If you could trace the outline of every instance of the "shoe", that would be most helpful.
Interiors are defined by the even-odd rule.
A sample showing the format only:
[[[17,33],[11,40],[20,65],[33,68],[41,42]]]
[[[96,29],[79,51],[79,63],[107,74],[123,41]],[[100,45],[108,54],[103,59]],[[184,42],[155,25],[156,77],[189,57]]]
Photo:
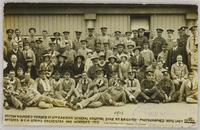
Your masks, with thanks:
[[[159,104],[161,102],[158,100],[152,100],[152,104],[153,103]]]

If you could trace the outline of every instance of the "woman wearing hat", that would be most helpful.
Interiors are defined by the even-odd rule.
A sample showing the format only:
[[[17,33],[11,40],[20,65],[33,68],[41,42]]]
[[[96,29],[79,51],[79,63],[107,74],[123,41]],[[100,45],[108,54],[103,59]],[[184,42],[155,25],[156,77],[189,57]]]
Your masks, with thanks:
[[[24,48],[23,52],[22,52],[25,59],[25,61],[27,57],[31,57],[32,58],[32,62],[34,66],[36,63],[36,57],[34,52],[30,47],[30,43],[28,42],[24,42]]]
[[[84,70],[84,60],[85,60],[84,56],[80,55],[76,56],[74,63],[72,66],[72,77],[74,77],[76,82],[78,82],[79,78],[80,78],[82,73]]]
[[[51,54],[47,53],[46,52],[43,56],[43,61],[40,65],[39,70],[40,70],[46,71],[46,75],[48,79],[52,74],[54,70],[54,65],[51,61]]]
[[[55,40],[53,42],[55,45],[55,49],[56,51],[60,51],[60,48],[62,47],[60,47],[62,43],[62,41],[60,37],[60,32],[55,32],[53,33]]]
[[[55,71],[56,71],[61,75],[65,74],[64,73],[64,71],[67,71],[65,70],[70,71],[72,66],[71,65],[66,63],[67,56],[63,54],[59,54],[58,56],[57,54],[57,58],[58,62],[55,66]]]
[[[32,58],[31,57],[27,57],[26,61],[26,65],[24,69],[25,72],[29,72],[31,77],[31,78],[36,79],[37,77],[37,73],[36,66],[32,64]]]
[[[123,54],[122,56],[121,54],[121,63],[119,65],[119,76],[121,80],[124,80],[128,78],[128,72],[131,68],[131,65],[129,61],[128,62],[128,58],[127,55]]]
[[[106,71],[107,78],[110,79],[115,71],[116,72],[118,73],[119,67],[118,63],[116,63],[117,59],[114,55],[111,55],[108,59]]]
[[[27,39],[29,43],[36,43],[34,42],[38,39],[35,35],[36,33],[36,29],[32,27],[30,28],[29,29],[29,33],[30,35],[28,39]]]
[[[124,43],[121,43],[117,44],[117,53],[115,54],[117,59],[117,62],[121,62],[121,56],[125,54],[124,51],[125,47]]]

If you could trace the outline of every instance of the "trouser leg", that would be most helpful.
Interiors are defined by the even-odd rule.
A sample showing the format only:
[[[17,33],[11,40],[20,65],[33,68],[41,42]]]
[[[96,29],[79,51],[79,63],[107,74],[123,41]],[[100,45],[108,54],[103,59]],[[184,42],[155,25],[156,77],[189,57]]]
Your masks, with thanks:
[[[82,101],[76,104],[78,105],[82,108],[86,107],[86,106],[92,102],[98,101],[100,99],[101,95],[101,93],[98,93],[94,95],[93,96]]]
[[[11,96],[11,101],[15,108],[21,108],[23,105],[23,103],[15,97],[13,96]]]
[[[66,102],[62,100],[52,98],[47,96],[43,96],[42,98],[42,102],[43,100],[44,102],[52,104],[54,106],[62,107],[65,106]]]
[[[93,108],[95,108],[103,106],[103,103],[99,101],[95,101],[97,102],[93,102],[89,104],[88,103],[88,107]]]

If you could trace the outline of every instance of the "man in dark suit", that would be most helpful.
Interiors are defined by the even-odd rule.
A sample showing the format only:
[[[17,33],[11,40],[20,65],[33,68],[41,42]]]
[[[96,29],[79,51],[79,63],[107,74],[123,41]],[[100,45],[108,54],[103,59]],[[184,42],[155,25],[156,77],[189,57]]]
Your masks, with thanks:
[[[25,62],[25,60],[22,52],[20,51],[19,51],[18,47],[18,43],[17,42],[13,42],[12,45],[12,49],[9,53],[8,51],[7,60],[9,63],[11,58],[11,57],[13,54],[17,56],[17,63],[22,65],[23,66]]]
[[[181,52],[179,48],[178,47],[177,41],[175,40],[173,40],[173,48],[168,51],[167,60],[166,65],[169,69],[170,71],[171,69],[172,63],[173,65],[176,61],[177,56],[182,54],[181,53]]]
[[[4,75],[9,73],[11,69],[12,70],[16,73],[15,74],[17,73],[17,69],[22,66],[16,61],[18,60],[16,55],[14,54],[12,54],[10,58],[10,62],[8,62],[8,64],[6,68],[4,70]]]

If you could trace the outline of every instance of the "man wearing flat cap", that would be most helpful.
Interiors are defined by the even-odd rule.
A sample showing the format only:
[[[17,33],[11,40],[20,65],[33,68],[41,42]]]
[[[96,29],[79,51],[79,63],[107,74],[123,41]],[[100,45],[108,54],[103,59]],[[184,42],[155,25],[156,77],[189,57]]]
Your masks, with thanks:
[[[115,55],[117,59],[117,62],[120,62],[121,61],[121,57],[124,53],[125,55],[125,47],[124,43],[120,42],[122,43],[118,43],[117,46],[117,51]]]
[[[111,41],[110,46],[111,49],[115,46],[121,42],[122,42],[123,39],[121,37],[121,31],[115,31],[114,33],[114,37],[110,39],[110,43]]]
[[[96,49],[95,48],[95,46],[94,48],[96,41],[97,43],[97,39],[95,35],[94,34],[94,28],[88,28],[88,35],[85,40],[87,41],[87,48],[91,49],[92,50]]]
[[[158,86],[159,94],[158,93],[158,98],[161,102],[165,102],[164,103],[177,101],[178,95],[178,94],[179,93],[175,92],[175,87],[173,82],[170,78],[170,76],[168,72],[169,71],[164,69],[162,72],[163,73],[163,77],[160,82],[159,82],[157,86]]]
[[[144,42],[148,41],[148,38],[145,36],[144,35],[145,29],[143,28],[139,28],[138,31],[138,37],[136,41],[136,46],[141,46],[142,50],[143,48],[143,46]]]
[[[42,36],[41,41],[42,41],[41,45],[44,50],[46,50],[50,49],[49,44],[49,43],[51,40],[49,36],[48,35],[48,31],[46,30],[42,30]]]
[[[81,45],[80,50],[79,48],[77,54],[80,55],[84,56],[85,59],[87,59],[87,53],[91,51],[91,49],[87,48],[87,40],[81,40]]]
[[[91,60],[93,64],[90,68],[89,66],[88,72],[87,70],[88,77],[92,79],[93,80],[95,78],[96,74],[96,70],[100,68],[98,62],[99,64],[99,56],[97,54],[93,54],[93,57],[92,55]]]
[[[65,45],[68,44],[70,45],[70,48],[73,48],[73,43],[71,39],[70,38],[70,32],[68,31],[63,31],[63,35],[62,44],[63,48],[67,46]]]
[[[12,50],[12,43],[14,42],[13,35],[14,30],[12,29],[8,29],[6,30],[7,36],[7,38],[4,42],[5,50],[3,51],[10,52],[8,51]]]
[[[24,48],[23,52],[22,52],[25,60],[28,58],[26,57],[31,57],[32,59],[33,66],[34,65],[36,65],[36,57],[34,52],[30,47],[30,43],[28,42],[24,42]]]
[[[20,41],[22,41],[21,32],[19,29],[15,29],[14,33],[15,31],[15,36],[14,40],[18,43]]]
[[[167,29],[167,39],[166,37],[167,48],[168,50],[172,48],[173,47],[173,43],[171,42],[175,39],[174,36],[174,30],[172,29]]]
[[[103,43],[107,42],[110,43],[110,37],[107,33],[107,27],[101,27],[101,34],[98,38],[98,42],[101,43],[101,48],[103,48]]]
[[[192,26],[190,29],[192,35],[189,37],[187,42],[186,49],[188,56],[188,61],[189,69],[192,69],[189,71],[197,72],[198,58],[198,41],[197,36],[198,38],[197,32],[198,34],[197,30],[197,26]]]
[[[147,41],[148,42],[144,42],[143,47],[144,48],[141,52],[141,54],[144,59],[144,63],[145,67],[147,67],[151,65],[154,59],[155,59],[154,54],[152,51],[152,50],[149,49],[149,42]]]
[[[125,46],[127,50],[127,45],[130,44],[135,44],[134,47],[136,46],[136,43],[134,41],[133,42],[131,38],[132,32],[130,31],[129,31],[125,32],[125,34],[126,36],[123,41],[125,45]]]
[[[138,37],[138,30],[134,29],[135,30],[132,30],[133,35],[132,42],[133,40],[136,44]]]
[[[163,62],[163,66],[167,67],[166,66],[168,65],[166,65],[168,53],[168,48],[167,44],[163,44],[162,47],[162,51],[158,54],[157,61],[162,61]],[[173,43],[172,42],[172,44],[173,44]]]
[[[189,27],[184,26],[180,27],[180,34],[178,39],[177,40],[179,50],[180,48],[181,53],[183,56],[183,62],[186,64],[188,64],[188,59],[186,47],[189,36],[187,33],[188,28]]]
[[[54,41],[55,46],[55,50],[59,52],[60,52],[61,47],[62,43],[62,39],[60,37],[61,33],[60,35],[60,32],[54,32],[53,34],[55,39],[54,39],[53,43]],[[63,48],[63,47],[62,46],[62,48]]]
[[[82,32],[80,31],[75,31],[75,38],[73,42],[73,48],[77,53],[78,51],[82,46],[81,40],[81,36]]]
[[[158,55],[162,50],[162,45],[165,44],[166,44],[166,40],[162,37],[163,29],[159,28],[156,29],[157,33],[157,37],[153,40],[152,48],[153,54],[154,52],[155,59],[157,59]]]
[[[28,39],[27,39],[30,44],[30,46],[34,51],[35,47],[35,41],[39,38],[37,37],[36,36],[36,29],[32,27],[30,28],[29,29],[29,35]]]

